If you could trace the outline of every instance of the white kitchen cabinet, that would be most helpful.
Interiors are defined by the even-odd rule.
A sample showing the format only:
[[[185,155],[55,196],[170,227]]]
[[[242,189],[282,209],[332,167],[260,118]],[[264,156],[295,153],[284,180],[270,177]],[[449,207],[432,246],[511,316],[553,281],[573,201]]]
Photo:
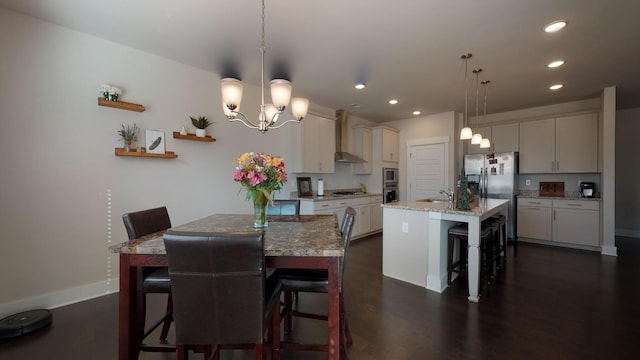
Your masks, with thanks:
[[[287,165],[287,170],[293,173],[333,173],[335,168],[335,120],[313,115],[309,115],[299,124],[294,124],[290,126],[291,132],[290,142],[291,146],[290,153],[291,159]]]
[[[381,214],[373,220],[375,223],[376,228],[372,228],[372,219],[371,217],[373,204],[374,200],[381,212],[382,195],[375,195],[371,196],[348,197],[329,200],[300,200],[300,215],[328,214],[335,214],[340,223],[344,216],[347,207],[352,207],[356,212],[352,233],[352,239],[361,237],[372,232],[381,230],[382,226],[381,224],[382,218]]]
[[[491,131],[491,139],[493,152],[497,153],[504,152],[519,152],[519,123],[514,123],[512,124],[507,124],[492,126]]]
[[[480,144],[472,144],[470,140],[465,140],[467,146],[467,150],[466,154],[486,154],[492,152],[491,148],[480,148]],[[477,127],[472,127],[473,134],[480,133],[484,137],[492,138],[492,127],[479,127],[475,126]]]
[[[553,200],[553,240],[558,242],[590,246],[596,247],[600,245],[599,226],[600,219],[599,202],[595,201],[569,200]]]
[[[371,174],[372,168],[372,129],[366,126],[358,125],[352,128],[352,153],[366,161],[366,163],[352,164],[352,170],[353,174]]]
[[[370,209],[370,231],[373,232],[377,231],[382,230],[383,224],[383,209],[381,206],[383,202],[383,196],[379,195],[371,196]]]
[[[382,138],[382,162],[399,162],[399,133],[397,130],[385,127],[376,127],[373,131],[379,131],[380,135]]]
[[[561,117],[525,122],[520,123],[520,144],[519,167],[520,173],[588,173],[597,172],[597,142],[598,132],[597,113]]]
[[[552,200],[548,199],[522,198],[518,198],[517,211],[517,233],[519,238],[521,237],[544,240],[552,240]]]

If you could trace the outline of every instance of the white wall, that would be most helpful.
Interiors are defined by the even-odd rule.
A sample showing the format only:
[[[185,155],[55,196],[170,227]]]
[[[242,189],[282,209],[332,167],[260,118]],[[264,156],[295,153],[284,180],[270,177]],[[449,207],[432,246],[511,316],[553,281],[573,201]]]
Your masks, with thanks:
[[[212,213],[250,213],[252,208],[238,184],[232,181],[233,160],[245,151],[265,151],[288,159],[288,133],[285,128],[264,134],[227,121],[222,112],[219,85],[220,76],[88,35],[0,9],[0,145],[0,198],[2,238],[0,257],[0,280],[4,288],[0,295],[0,316],[31,308],[56,306],[117,290],[118,258],[107,250],[109,246],[127,240],[121,217],[122,213],[164,205],[168,207],[173,224],[178,225]],[[167,149],[178,154],[178,159],[114,157],[114,148],[123,146],[116,133],[121,125],[134,123],[143,129],[157,129],[165,132]],[[172,132],[189,123],[189,116],[204,115],[216,123],[207,130],[218,141],[211,143],[172,139]],[[98,86],[104,82],[124,88],[121,100],[145,105],[146,111],[141,113],[97,106]],[[245,85],[243,108],[250,114],[259,107],[259,88]],[[324,176],[331,189],[353,181],[337,166],[339,173]],[[295,174],[290,174],[290,181],[277,197],[287,197],[295,188]],[[310,110],[332,117],[335,110],[312,105]]]
[[[636,237],[640,239],[640,193],[639,189],[640,179],[640,143],[636,138],[637,134],[640,133],[640,108],[617,111],[616,118],[616,144],[615,148],[616,158],[616,176],[615,180],[616,198],[615,209],[616,217],[615,221],[616,235]]]

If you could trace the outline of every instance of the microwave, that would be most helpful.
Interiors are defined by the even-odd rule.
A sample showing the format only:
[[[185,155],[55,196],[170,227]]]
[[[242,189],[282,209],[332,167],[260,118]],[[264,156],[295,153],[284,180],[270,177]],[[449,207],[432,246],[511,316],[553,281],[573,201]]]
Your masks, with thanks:
[[[398,181],[398,169],[396,168],[383,168],[383,179],[384,183],[397,183]]]

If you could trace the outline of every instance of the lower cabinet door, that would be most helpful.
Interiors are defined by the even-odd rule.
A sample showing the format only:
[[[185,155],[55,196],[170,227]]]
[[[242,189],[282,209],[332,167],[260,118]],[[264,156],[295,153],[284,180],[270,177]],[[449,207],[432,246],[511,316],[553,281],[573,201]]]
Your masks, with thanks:
[[[599,246],[599,211],[585,210],[561,209],[554,209],[553,230],[553,240],[559,242],[591,246]]]
[[[518,206],[517,210],[518,228],[517,226],[518,237],[546,240],[552,240],[552,213],[551,208],[543,207],[522,207]]]

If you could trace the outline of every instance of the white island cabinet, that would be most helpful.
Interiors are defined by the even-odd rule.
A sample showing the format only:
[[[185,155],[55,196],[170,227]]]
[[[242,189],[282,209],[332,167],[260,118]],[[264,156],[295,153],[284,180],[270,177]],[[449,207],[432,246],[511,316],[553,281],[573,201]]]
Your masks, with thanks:
[[[479,200],[479,205],[468,211],[457,210],[453,205],[446,202],[438,203],[419,201],[404,201],[383,204],[383,275],[418,285],[439,293],[443,292],[447,287],[447,259],[448,229],[462,222],[469,225],[468,260],[469,276],[468,274],[469,301],[479,302],[480,252],[480,227],[482,221],[498,213],[507,216],[509,200],[499,199]]]

